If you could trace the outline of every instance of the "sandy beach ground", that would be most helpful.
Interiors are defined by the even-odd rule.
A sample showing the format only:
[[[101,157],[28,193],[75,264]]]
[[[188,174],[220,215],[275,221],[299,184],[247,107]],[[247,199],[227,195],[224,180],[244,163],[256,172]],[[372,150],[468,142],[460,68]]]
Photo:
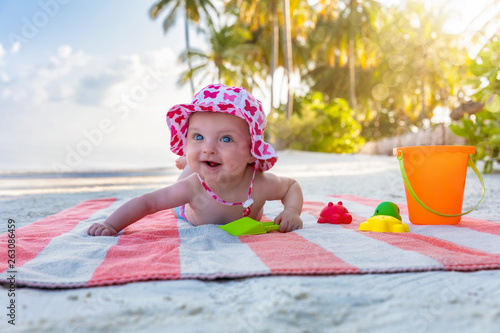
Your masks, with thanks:
[[[67,290],[46,290],[23,288],[18,290],[18,316],[16,326],[8,325],[4,311],[0,313],[0,332],[290,332],[500,332],[500,270],[487,270],[475,272],[439,272],[322,276],[287,276],[208,281],[194,280],[142,282],[117,286]],[[84,200],[113,197],[130,198],[175,182],[178,172],[173,166],[168,169],[140,171],[87,173],[58,176],[47,174],[16,175],[10,174],[0,175],[0,208],[3,220],[0,231],[5,232],[7,218],[15,219],[18,227],[48,216],[75,205]],[[405,203],[405,194],[396,157],[365,155],[343,155],[290,151],[281,151],[279,155],[280,159],[272,171],[278,174],[295,178],[301,185],[305,196],[317,194],[352,194],[375,199]],[[492,174],[484,175],[487,193],[483,203],[469,216],[494,221],[500,221],[500,171],[498,167]],[[480,198],[481,188],[473,172],[469,170],[464,199],[464,208],[473,206]],[[0,309],[7,303],[7,289],[0,289]]]

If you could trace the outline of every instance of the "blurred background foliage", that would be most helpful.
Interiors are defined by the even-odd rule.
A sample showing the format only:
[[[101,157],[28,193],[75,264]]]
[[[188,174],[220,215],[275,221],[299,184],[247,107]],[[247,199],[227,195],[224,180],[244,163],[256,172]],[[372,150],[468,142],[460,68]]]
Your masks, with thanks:
[[[500,39],[496,36],[482,49],[474,61],[469,60],[469,68],[472,74],[469,83],[475,92],[472,97],[483,105],[482,110],[467,117],[462,117],[457,124],[450,124],[451,130],[457,135],[467,138],[469,144],[476,146],[475,160],[485,160],[484,172],[487,173],[491,172],[495,161],[500,164]]]
[[[268,118],[268,125],[267,130],[270,136],[270,141],[274,142],[277,149],[287,148],[312,151],[339,153],[352,153],[357,151],[364,144],[365,140],[360,135],[361,127],[352,116],[352,111],[345,100],[340,98],[336,98],[329,102],[325,102],[322,94],[318,92],[301,97],[295,97],[294,106],[294,111],[290,119],[286,120],[284,110],[279,109]]]
[[[264,105],[269,120],[268,135],[277,147],[341,153],[357,152],[365,142],[434,126],[432,121],[436,107],[452,112],[472,100],[482,106],[473,113],[463,107],[451,128],[458,135],[466,137],[470,143],[479,147],[488,146],[483,154],[480,147],[476,158],[493,162],[498,156],[499,143],[496,128],[500,127],[500,46],[498,29],[490,29],[500,23],[500,10],[493,0],[484,12],[494,12],[483,24],[481,29],[465,34],[449,33],[443,28],[451,12],[444,2],[431,7],[418,0],[408,0],[397,6],[384,6],[384,1],[368,0],[274,0],[260,1],[254,0],[198,1],[162,0],[153,5],[151,13],[153,18],[164,17],[166,31],[171,24],[172,14],[184,7],[186,24],[195,23],[200,33],[205,35],[208,49],[199,49],[189,44],[188,28],[186,31],[186,51],[181,56],[181,60],[189,63],[189,68],[179,80],[180,85],[190,82],[196,91],[208,81],[241,86],[251,90],[259,89],[272,98],[270,105]],[[275,108],[276,74],[281,67],[283,73],[292,75],[294,84],[289,86],[294,99]],[[290,41],[287,37],[284,15],[285,3],[290,9]],[[292,59],[287,59],[286,43],[291,43]],[[291,115],[285,108],[293,105]],[[281,84],[287,84],[282,77]]]

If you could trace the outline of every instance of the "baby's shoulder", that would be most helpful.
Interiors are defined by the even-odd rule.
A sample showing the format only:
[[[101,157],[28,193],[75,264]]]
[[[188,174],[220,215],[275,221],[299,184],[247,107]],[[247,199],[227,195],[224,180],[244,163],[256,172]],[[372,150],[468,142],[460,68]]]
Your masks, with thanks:
[[[266,171],[259,171],[258,173],[257,171],[255,178],[255,182],[257,182],[263,186],[267,188],[277,186],[279,185],[281,181],[281,177],[277,176],[276,174]]]
[[[181,191],[185,193],[193,194],[198,191],[202,188],[199,180],[196,174],[192,174],[181,180],[179,180],[171,186],[175,186],[177,190]]]
[[[281,200],[287,192],[290,185],[290,179],[286,177],[282,177],[272,173],[268,172],[261,172],[258,179],[256,175],[255,187],[260,195],[267,200]]]

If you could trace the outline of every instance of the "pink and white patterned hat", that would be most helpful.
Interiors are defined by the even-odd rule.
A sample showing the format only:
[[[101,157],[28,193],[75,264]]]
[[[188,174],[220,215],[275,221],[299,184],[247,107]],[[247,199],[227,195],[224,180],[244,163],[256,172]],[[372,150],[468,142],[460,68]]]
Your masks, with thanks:
[[[252,144],[251,153],[257,160],[255,163],[255,169],[264,171],[268,170],[277,162],[277,155],[272,146],[264,141],[264,131],[266,124],[266,117],[260,101],[252,96],[246,89],[239,87],[230,87],[220,84],[211,84],[200,91],[195,95],[192,104],[179,104],[172,107],[167,113],[167,121],[171,134],[171,151],[180,156],[185,155],[186,139],[189,116],[195,112],[221,112],[231,114],[246,120],[249,126]]]

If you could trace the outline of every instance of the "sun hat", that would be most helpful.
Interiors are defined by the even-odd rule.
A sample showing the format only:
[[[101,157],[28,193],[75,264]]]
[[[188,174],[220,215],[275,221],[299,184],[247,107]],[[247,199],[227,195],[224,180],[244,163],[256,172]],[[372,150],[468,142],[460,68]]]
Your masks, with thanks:
[[[271,145],[265,142],[263,137],[266,124],[266,117],[260,101],[252,96],[247,90],[241,87],[230,87],[220,84],[211,84],[199,91],[195,96],[191,104],[178,104],[169,109],[167,113],[167,123],[171,133],[171,151],[180,156],[185,154],[186,139],[189,116],[195,112],[219,112],[231,114],[243,119],[248,122],[251,138],[251,154],[257,159],[255,163],[255,169],[264,171],[268,170],[277,162],[277,154]]]

